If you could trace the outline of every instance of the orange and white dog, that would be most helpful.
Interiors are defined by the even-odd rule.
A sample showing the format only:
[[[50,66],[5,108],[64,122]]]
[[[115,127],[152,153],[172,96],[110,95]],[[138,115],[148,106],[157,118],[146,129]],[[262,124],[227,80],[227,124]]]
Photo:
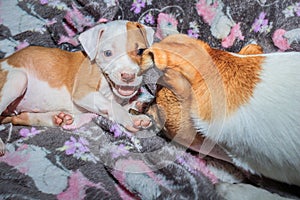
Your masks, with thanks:
[[[172,104],[172,99],[162,107],[172,114],[177,115],[179,111],[184,116],[168,121],[177,129],[180,139],[190,138],[189,134],[194,134],[185,126],[190,124],[198,132],[217,144],[225,148],[232,158],[235,164],[253,173],[257,173],[276,180],[300,186],[300,73],[300,52],[294,52],[263,54],[245,55],[232,53],[212,48],[202,41],[190,38],[186,35],[177,34],[168,37],[144,51],[142,60],[141,73],[154,66],[163,72],[161,79],[163,86],[170,89],[181,103]],[[180,109],[175,107],[179,105]]]
[[[151,124],[150,118],[144,115],[131,116],[128,112],[130,98],[134,96],[142,83],[142,76],[137,75],[141,58],[141,52],[152,44],[154,31],[150,28],[135,22],[119,20],[110,22],[106,24],[100,24],[82,33],[78,38],[86,52],[68,52],[56,48],[34,47],[27,47],[0,61],[0,102],[1,124],[10,122],[17,125],[32,125],[51,126],[60,125],[67,129],[79,127],[96,114],[106,116],[130,130],[135,131]],[[5,147],[0,138],[0,154],[4,152]]]

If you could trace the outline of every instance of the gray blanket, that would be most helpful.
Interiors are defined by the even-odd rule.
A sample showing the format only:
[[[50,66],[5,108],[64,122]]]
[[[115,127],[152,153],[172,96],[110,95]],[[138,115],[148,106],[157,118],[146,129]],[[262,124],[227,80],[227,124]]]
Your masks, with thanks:
[[[242,181],[281,195],[296,198],[300,196],[298,188],[249,174],[227,163],[208,157],[202,158],[198,154],[167,140],[163,132],[153,129],[140,132],[136,135],[132,135],[107,119],[101,116],[77,130],[68,131],[61,128],[13,126],[9,124],[0,126],[0,137],[6,142],[8,151],[4,157],[0,157],[0,199],[222,199],[222,194],[217,194],[216,185],[224,181],[230,182]],[[260,0],[251,1],[227,0],[214,1],[210,0],[182,1],[127,0],[123,1],[105,0],[0,0],[0,58],[7,56],[15,51],[30,45],[57,47],[70,51],[76,51],[81,49],[76,37],[84,30],[104,20],[126,19],[143,23],[155,28],[157,41],[166,35],[165,29],[169,34],[180,32],[204,40],[214,47],[230,51],[237,52],[246,44],[254,42],[260,44],[265,52],[286,51],[300,51],[300,2],[289,0],[282,1]],[[235,180],[222,177],[217,173],[216,168],[225,170],[236,178]]]

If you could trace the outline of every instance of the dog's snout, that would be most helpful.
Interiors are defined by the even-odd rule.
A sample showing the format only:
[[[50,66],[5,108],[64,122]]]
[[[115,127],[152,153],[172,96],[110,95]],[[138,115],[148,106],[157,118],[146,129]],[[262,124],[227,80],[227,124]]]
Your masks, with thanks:
[[[135,74],[133,73],[121,73],[121,77],[122,81],[123,81],[127,83],[133,82],[135,79]]]

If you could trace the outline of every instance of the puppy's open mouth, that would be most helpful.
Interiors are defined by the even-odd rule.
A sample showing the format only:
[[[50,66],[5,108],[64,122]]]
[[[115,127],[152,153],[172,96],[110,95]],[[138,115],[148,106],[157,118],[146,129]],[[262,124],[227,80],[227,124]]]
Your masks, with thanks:
[[[133,86],[124,86],[116,85],[114,86],[118,93],[123,96],[130,96],[134,94],[137,90],[137,88]]]
[[[121,97],[126,98],[130,98],[136,94],[140,86],[140,82],[138,81],[134,81],[136,82],[131,84],[119,83],[119,84],[115,82],[121,82],[119,81],[114,81],[107,75],[106,74],[106,79],[107,79],[111,87],[111,88],[115,94]],[[112,78],[114,78],[113,76]]]

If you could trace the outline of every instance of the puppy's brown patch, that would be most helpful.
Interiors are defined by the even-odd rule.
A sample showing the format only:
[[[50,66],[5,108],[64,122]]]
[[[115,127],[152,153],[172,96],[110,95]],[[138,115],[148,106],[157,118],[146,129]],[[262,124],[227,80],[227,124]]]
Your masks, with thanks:
[[[129,56],[135,63],[140,64],[141,62],[141,58],[142,58],[138,51],[140,50],[138,49],[145,49],[149,46],[147,38],[147,34],[145,29],[144,26],[137,22],[128,22],[126,26],[127,26],[127,52]]]
[[[69,91],[72,92],[74,80],[80,66],[84,59],[87,59],[85,55],[81,52],[69,52],[65,51],[55,48],[48,48],[32,46],[19,51],[12,55],[7,58],[6,59],[9,65],[18,68],[27,68],[30,72],[34,73],[37,78],[44,81],[48,82],[51,87],[55,88],[59,88],[65,85]]]

